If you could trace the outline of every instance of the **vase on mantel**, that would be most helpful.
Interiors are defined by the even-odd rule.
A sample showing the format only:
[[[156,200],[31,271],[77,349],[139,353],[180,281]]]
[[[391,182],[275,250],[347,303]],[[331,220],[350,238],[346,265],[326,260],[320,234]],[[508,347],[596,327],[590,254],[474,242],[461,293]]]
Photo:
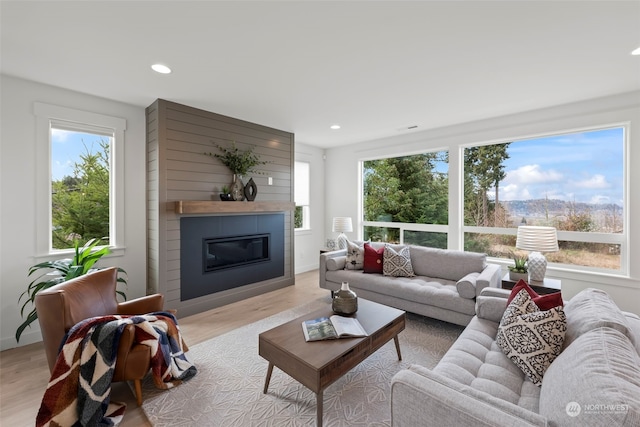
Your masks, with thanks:
[[[241,201],[245,199],[244,190],[244,185],[242,181],[242,176],[237,174],[233,174],[233,181],[231,185],[230,192],[234,201]]]

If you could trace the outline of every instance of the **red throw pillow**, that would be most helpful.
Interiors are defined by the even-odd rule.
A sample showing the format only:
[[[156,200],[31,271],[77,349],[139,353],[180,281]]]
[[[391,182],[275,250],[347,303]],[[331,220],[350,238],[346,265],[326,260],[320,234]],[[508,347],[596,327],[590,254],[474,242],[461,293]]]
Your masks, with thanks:
[[[377,250],[367,243],[364,243],[364,258],[363,269],[364,273],[376,273],[383,274],[383,260],[384,246]]]
[[[555,307],[563,306],[563,300],[560,292],[556,292],[551,294],[539,295],[521,278],[513,288],[507,302],[507,305],[513,300],[520,290],[525,289],[539,309],[543,311],[549,310]]]

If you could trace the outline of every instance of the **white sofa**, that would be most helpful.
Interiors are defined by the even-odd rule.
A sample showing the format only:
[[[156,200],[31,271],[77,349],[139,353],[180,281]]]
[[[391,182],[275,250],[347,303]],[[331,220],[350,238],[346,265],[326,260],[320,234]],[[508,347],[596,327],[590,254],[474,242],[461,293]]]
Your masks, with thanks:
[[[475,315],[475,300],[484,287],[499,287],[501,279],[501,266],[487,263],[485,254],[414,246],[410,246],[411,262],[415,277],[394,277],[377,274],[364,273],[363,270],[345,270],[347,250],[342,250],[327,252],[320,255],[319,278],[319,287],[333,291],[339,290],[343,281],[348,282],[350,287],[360,297],[410,312],[460,325],[467,325]],[[386,244],[379,242],[374,242],[370,245],[375,248],[381,248]],[[400,250],[401,245],[389,245],[396,250]],[[363,242],[353,242],[359,245]]]

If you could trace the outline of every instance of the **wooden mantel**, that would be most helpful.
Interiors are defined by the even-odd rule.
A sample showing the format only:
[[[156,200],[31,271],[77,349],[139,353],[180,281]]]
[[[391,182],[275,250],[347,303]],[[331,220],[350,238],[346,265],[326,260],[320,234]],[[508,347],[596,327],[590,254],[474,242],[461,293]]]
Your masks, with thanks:
[[[296,205],[292,202],[280,201],[263,201],[259,202],[235,201],[209,201],[205,200],[201,201],[183,200],[173,202],[173,209],[176,214],[214,214],[255,213],[274,212],[293,211]],[[171,209],[171,204],[169,204],[167,209]]]

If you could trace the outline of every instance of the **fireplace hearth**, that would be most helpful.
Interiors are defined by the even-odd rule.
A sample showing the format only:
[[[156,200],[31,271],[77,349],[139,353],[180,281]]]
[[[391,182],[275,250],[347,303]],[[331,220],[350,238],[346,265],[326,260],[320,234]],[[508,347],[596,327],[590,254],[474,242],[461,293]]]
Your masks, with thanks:
[[[284,274],[284,213],[272,214],[215,216],[197,217],[181,217],[180,222],[181,241],[180,246],[180,273],[181,277],[180,298],[183,301],[242,286],[279,277]]]

